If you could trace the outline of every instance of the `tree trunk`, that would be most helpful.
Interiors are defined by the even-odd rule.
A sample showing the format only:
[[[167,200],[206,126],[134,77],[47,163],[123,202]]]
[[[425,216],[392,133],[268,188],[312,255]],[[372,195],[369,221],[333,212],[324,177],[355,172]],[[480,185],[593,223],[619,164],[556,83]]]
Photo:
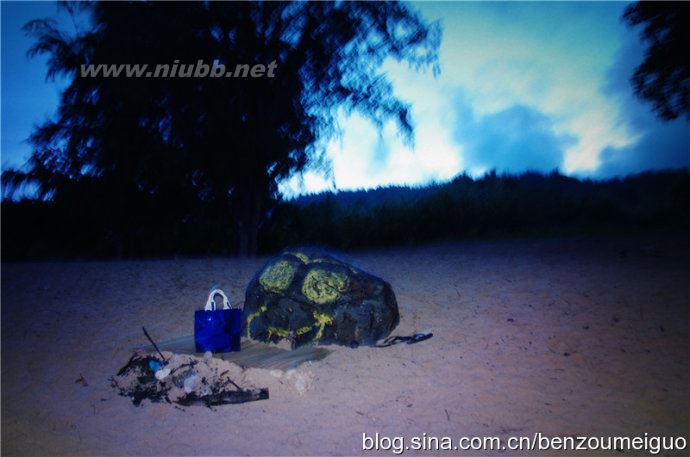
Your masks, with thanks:
[[[239,206],[235,212],[235,217],[237,232],[237,254],[242,257],[254,256],[258,251],[258,234],[259,226],[261,221],[262,201],[264,191],[258,180],[255,184],[240,192],[239,201]]]
[[[238,221],[237,226],[238,233],[237,234],[238,241],[237,248],[237,255],[241,257],[249,257],[249,246],[248,233],[246,229],[244,228],[244,224]]]

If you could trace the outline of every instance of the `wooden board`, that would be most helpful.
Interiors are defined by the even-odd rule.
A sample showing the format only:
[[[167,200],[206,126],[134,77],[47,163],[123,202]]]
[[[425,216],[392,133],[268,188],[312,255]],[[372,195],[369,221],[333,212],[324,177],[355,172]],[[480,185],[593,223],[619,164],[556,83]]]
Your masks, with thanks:
[[[311,345],[303,346],[294,350],[289,350],[248,339],[243,339],[241,343],[242,350],[238,352],[216,353],[214,356],[237,364],[245,368],[254,368],[288,370],[297,367],[305,362],[322,360],[329,355],[332,351],[323,347]],[[193,334],[156,343],[161,350],[178,353],[203,355],[196,352]],[[137,348],[146,351],[155,351],[154,347],[149,344]]]

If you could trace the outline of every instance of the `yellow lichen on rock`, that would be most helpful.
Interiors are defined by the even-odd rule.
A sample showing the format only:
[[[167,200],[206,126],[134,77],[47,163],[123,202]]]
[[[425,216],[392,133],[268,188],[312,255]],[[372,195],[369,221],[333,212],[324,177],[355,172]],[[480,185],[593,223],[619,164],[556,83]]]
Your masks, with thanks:
[[[264,305],[259,308],[259,310],[253,313],[248,316],[246,321],[247,331],[247,338],[251,338],[251,323],[253,319],[259,316],[267,310],[267,307]]]
[[[286,290],[292,281],[296,269],[286,260],[281,260],[269,266],[261,275],[259,279],[260,284],[267,290],[275,292],[280,292]]]
[[[335,265],[339,265],[339,264],[336,260],[325,258],[312,258],[310,261],[311,264],[318,263],[330,264]]]
[[[268,327],[267,330],[270,338],[277,336],[281,338],[286,338],[290,337],[291,332],[288,330],[280,328],[274,327]]]
[[[286,252],[286,254],[289,254],[294,256],[298,258],[305,264],[311,263],[310,262],[310,258],[305,254],[301,252],[297,251],[298,252]]]
[[[281,328],[275,327],[268,327],[267,330],[269,337],[269,339],[275,336],[282,338],[289,338],[293,336],[300,336],[304,334],[309,332],[314,326],[305,326],[298,328],[295,332],[294,330],[294,334],[288,329]]]
[[[289,251],[284,253],[298,258],[303,263],[306,265],[317,263],[339,264],[339,262],[331,259],[319,257],[310,257],[306,254],[300,251]]]
[[[334,321],[334,317],[324,313],[314,312],[313,315],[314,319],[319,327],[317,333],[314,338],[314,340],[320,339],[323,335],[323,331],[326,325],[332,325]]]
[[[302,285],[302,293],[311,301],[318,304],[324,304],[332,302],[338,299],[342,293],[347,289],[347,284],[348,280],[347,276],[341,273],[326,270],[318,268],[314,268],[307,273]]]
[[[299,328],[298,328],[295,333],[298,336],[307,333],[311,330],[313,326],[304,326]]]

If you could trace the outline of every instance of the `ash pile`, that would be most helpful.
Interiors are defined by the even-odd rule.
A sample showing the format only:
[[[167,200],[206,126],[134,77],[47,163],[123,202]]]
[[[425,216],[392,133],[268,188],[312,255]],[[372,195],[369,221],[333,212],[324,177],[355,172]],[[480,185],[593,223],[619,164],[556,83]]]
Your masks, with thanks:
[[[201,357],[193,355],[179,354],[164,351],[160,354],[136,352],[111,380],[111,385],[123,396],[129,397],[135,406],[139,406],[143,400],[148,399],[153,402],[162,402],[173,403],[183,406],[202,405],[208,407],[269,399],[268,388],[256,388],[249,386],[240,386],[244,379],[242,367],[213,357],[210,352]]]

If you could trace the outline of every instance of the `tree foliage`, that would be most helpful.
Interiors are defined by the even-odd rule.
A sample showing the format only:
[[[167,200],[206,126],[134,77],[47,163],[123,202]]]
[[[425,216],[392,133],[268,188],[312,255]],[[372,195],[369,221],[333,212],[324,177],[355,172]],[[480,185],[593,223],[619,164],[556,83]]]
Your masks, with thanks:
[[[63,94],[56,118],[38,127],[29,138],[35,150],[24,171],[11,170],[4,177],[11,184],[35,182],[42,197],[62,199],[97,196],[105,218],[111,220],[112,236],[120,240],[131,235],[138,222],[129,220],[131,214],[150,214],[166,219],[169,227],[191,220],[200,209],[222,222],[232,220],[239,250],[243,255],[256,250],[258,228],[280,180],[304,170],[308,166],[329,168],[324,155],[324,142],[338,131],[338,113],[359,111],[379,126],[392,119],[409,139],[413,129],[409,106],[394,95],[390,81],[379,69],[386,58],[405,61],[416,68],[436,67],[440,30],[437,24],[428,24],[406,5],[393,2],[265,2],[239,3],[217,2],[172,3],[148,2],[68,4],[69,10],[90,15],[90,28],[75,35],[67,35],[48,20],[33,20],[24,27],[37,40],[29,53],[48,55],[48,77],[63,75],[71,81]],[[227,65],[277,62],[274,78],[168,78],[80,77],[80,66],[92,64],[190,64],[201,60],[208,64],[216,60]]]
[[[630,5],[625,9],[624,18],[631,26],[642,26],[641,36],[648,45],[643,63],[637,68],[631,80],[637,95],[653,104],[654,110],[662,119],[671,120],[683,115],[690,121],[690,49],[690,6],[677,2],[660,2],[642,1]]]

